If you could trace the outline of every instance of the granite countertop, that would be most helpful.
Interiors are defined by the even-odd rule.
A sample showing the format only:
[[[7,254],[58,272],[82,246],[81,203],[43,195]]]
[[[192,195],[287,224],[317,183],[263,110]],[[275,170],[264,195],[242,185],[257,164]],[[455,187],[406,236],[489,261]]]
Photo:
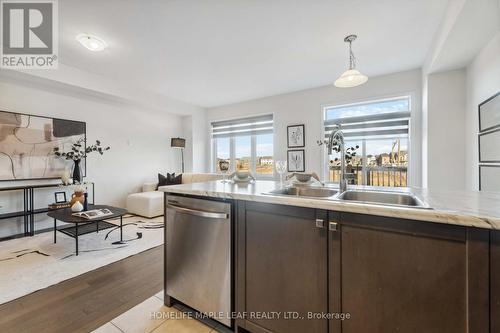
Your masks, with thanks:
[[[500,193],[464,191],[430,191],[418,188],[406,188],[402,189],[384,188],[383,191],[405,191],[413,194],[429,205],[432,209],[413,208],[341,201],[342,200],[322,199],[264,194],[272,190],[280,188],[279,182],[261,180],[248,184],[235,184],[216,181],[168,186],[161,188],[164,192],[219,198],[233,199],[323,209],[400,218],[457,225],[500,230]],[[374,188],[358,186],[353,186],[348,188],[366,190]]]

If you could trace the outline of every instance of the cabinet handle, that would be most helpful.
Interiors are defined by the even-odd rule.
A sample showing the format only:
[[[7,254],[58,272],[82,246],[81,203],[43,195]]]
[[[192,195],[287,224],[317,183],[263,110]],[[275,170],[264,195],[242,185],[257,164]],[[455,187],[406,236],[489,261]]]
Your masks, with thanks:
[[[316,227],[319,228],[324,228],[324,220],[322,219],[316,219]]]
[[[338,223],[336,222],[330,221],[329,224],[329,230],[332,231],[337,231],[338,229]]]

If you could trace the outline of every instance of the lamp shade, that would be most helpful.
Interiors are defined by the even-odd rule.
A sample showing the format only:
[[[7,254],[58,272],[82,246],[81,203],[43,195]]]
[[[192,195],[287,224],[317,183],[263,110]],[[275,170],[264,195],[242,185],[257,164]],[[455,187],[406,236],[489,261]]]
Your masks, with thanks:
[[[182,138],[171,138],[171,147],[180,148],[185,148],[185,144],[186,140]]]
[[[367,82],[368,78],[366,75],[364,75],[357,70],[355,69],[350,69],[346,71],[334,82],[334,86],[341,88],[348,88],[358,86]]]

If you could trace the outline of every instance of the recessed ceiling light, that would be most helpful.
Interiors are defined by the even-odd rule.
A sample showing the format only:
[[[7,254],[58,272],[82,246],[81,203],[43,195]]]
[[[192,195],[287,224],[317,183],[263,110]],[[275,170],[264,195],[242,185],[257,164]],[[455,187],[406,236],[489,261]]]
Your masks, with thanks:
[[[76,40],[82,45],[86,48],[92,51],[101,51],[105,49],[108,46],[106,42],[100,38],[96,36],[88,34],[80,34],[76,36]]]

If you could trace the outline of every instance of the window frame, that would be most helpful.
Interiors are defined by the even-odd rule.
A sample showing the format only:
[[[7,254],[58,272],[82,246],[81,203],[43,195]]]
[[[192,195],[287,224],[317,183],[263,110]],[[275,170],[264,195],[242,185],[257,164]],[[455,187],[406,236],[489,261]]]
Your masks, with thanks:
[[[266,135],[264,134],[251,134],[250,137],[251,146],[250,167],[250,171],[253,176],[257,179],[268,180],[274,179],[276,175],[276,171],[273,163],[273,170],[272,174],[259,174],[256,172],[257,160],[257,137],[260,135]],[[230,170],[227,172],[231,173],[235,171],[236,165],[236,146],[235,142],[236,136],[229,136],[229,148]],[[211,170],[213,173],[217,173],[217,138],[210,137],[211,143]],[[275,156],[275,137],[274,122],[272,135],[273,149],[272,157],[274,162]],[[238,120],[240,118],[234,118],[234,120]],[[246,116],[242,119],[252,116]],[[274,113],[273,118],[274,120]]]
[[[321,120],[322,138],[324,138],[326,134],[324,122],[325,124],[328,109],[333,108],[375,103],[389,100],[406,98],[410,101],[408,102],[410,115],[408,127],[407,150],[408,162],[407,160],[406,183],[407,187],[412,186],[412,174],[414,166],[412,156],[412,133],[414,118],[415,106],[414,102],[415,96],[415,92],[403,92],[401,93],[379,97],[367,98],[353,100],[341,103],[333,103],[323,104],[321,107]],[[323,145],[322,160],[322,176],[325,182],[335,183],[330,181],[329,166],[329,158],[327,154],[327,150],[326,145]],[[362,174],[363,184],[358,184],[361,186],[365,186],[366,182],[366,141],[371,139],[361,139],[362,143],[361,149],[364,160],[362,168]],[[375,187],[383,187],[381,186],[369,185]]]

